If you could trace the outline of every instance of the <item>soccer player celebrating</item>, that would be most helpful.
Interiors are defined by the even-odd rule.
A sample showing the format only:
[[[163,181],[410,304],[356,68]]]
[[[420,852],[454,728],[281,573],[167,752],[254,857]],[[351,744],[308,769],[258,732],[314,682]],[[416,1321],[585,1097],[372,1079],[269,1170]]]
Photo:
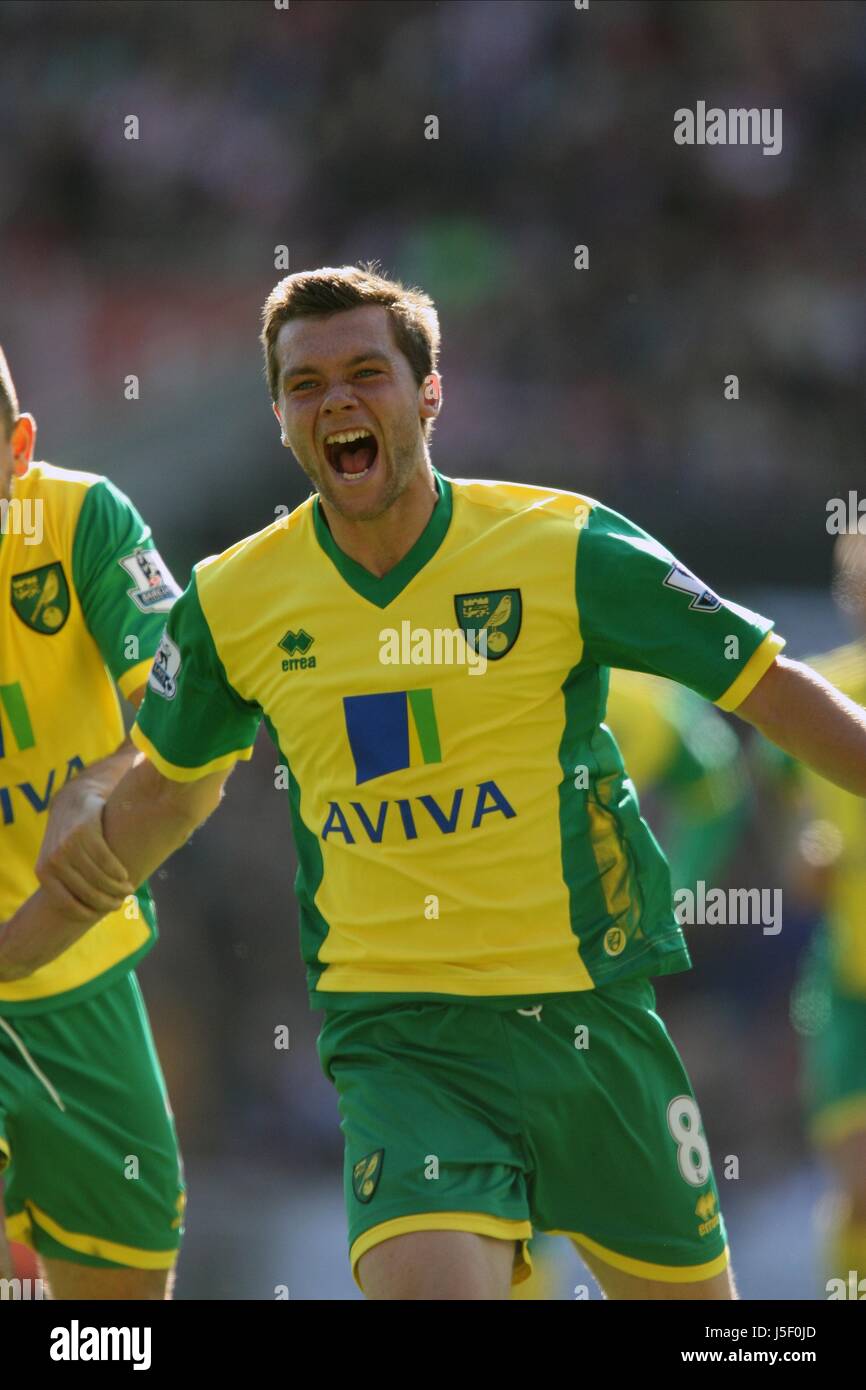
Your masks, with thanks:
[[[275,416],[316,493],[291,514],[200,565],[167,622],[132,738],[148,757],[126,775],[104,807],[104,839],[135,882],[154,870],[215,806],[232,764],[249,756],[262,718],[281,754],[297,849],[301,937],[313,1005],[325,1009],[319,1058],[338,1091],[346,1142],[345,1185],[352,1271],[373,1299],[501,1299],[527,1273],[526,1245],[534,1229],[571,1236],[610,1298],[729,1298],[733,1296],[725,1234],[707,1143],[689,1080],[656,1009],[650,977],[689,968],[689,956],[674,915],[668,865],[640,814],[614,738],[603,722],[609,667],[621,666],[669,677],[750,721],[796,756],[858,795],[866,794],[866,714],[813,673],[783,658],[771,622],[718,597],[637,526],[592,499],[543,486],[451,479],[432,467],[428,442],[442,399],[437,315],[430,299],[363,266],[289,275],[267,298],[262,335]],[[0,936],[0,969],[32,969],[85,927],[39,891]]]
[[[33,417],[20,412],[8,364],[0,351],[0,807],[0,921],[11,919],[39,886],[58,914],[100,925],[64,947],[54,943],[43,965],[2,972],[0,979],[0,1170],[4,1170],[7,1236],[36,1250],[55,1299],[164,1298],[180,1240],[184,1187],[175,1129],[134,967],[154,942],[157,924],[144,874],[130,882],[122,865],[108,849],[95,822],[106,797],[139,756],[124,732],[115,686],[138,708],[160,633],[179,588],[154,549],[151,533],[131,503],[107,479],[31,461],[36,433]],[[54,853],[63,844],[64,882],[53,869]]]

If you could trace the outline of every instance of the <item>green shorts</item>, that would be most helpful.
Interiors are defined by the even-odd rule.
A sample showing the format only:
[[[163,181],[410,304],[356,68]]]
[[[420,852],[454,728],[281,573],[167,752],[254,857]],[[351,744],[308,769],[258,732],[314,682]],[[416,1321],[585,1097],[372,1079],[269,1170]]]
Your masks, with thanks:
[[[337,1087],[345,1142],[344,1180],[352,1271],[366,1250],[393,1236],[426,1228],[469,1231],[517,1241],[513,1283],[530,1276],[527,1246],[534,1230],[569,1236],[581,1249],[628,1273],[668,1282],[703,1281],[724,1270],[728,1260],[725,1229],[700,1118],[686,1072],[656,1008],[650,980],[638,979],[583,992],[527,998],[523,1008],[428,1002],[398,1004],[375,1011],[327,1011],[318,1046],[323,1069]]]
[[[172,1268],[180,1241],[185,1197],[182,1166],[173,1119],[141,992],[132,972],[88,1000],[35,1015],[4,1016],[0,1004],[0,1167],[3,1171],[7,1237],[29,1245],[44,1257],[64,1259],[96,1267]]]
[[[823,929],[816,933],[805,954],[792,997],[791,1016],[794,1027],[801,1037],[803,1064],[802,1072],[804,1104],[813,1141],[818,1147],[838,1143],[859,1130],[866,1130],[866,997],[844,992],[836,978],[831,964],[831,942]]]

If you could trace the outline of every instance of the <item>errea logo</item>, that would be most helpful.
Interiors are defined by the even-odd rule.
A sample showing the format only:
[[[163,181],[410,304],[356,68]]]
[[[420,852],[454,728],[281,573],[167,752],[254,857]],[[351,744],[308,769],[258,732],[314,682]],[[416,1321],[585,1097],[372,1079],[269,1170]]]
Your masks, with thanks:
[[[283,671],[299,669],[311,669],[316,667],[316,657],[307,655],[315,639],[302,628],[298,633],[290,629],[277,645],[288,653],[288,659],[282,660],[282,667]]]
[[[720,1221],[720,1216],[716,1209],[716,1199],[713,1191],[702,1193],[695,1206],[695,1213],[699,1220],[698,1232],[700,1236],[704,1236],[717,1227]]]

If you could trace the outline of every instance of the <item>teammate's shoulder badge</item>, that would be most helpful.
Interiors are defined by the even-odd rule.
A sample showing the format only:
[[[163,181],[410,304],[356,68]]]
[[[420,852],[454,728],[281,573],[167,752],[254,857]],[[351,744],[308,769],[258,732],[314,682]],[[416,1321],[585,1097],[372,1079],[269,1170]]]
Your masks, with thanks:
[[[149,674],[147,684],[155,693],[166,699],[173,699],[177,692],[177,676],[181,666],[181,653],[176,643],[171,639],[166,630],[162,635]]]
[[[133,587],[127,591],[127,595],[140,610],[145,613],[169,611],[181,591],[156,548],[137,548],[134,552],[118,560],[133,582]]]
[[[31,570],[13,575],[11,581],[11,600],[13,608],[23,622],[34,631],[46,635],[54,635],[63,628],[69,615],[70,594],[62,563],[55,561]]]
[[[384,1149],[380,1148],[354,1164],[352,1174],[352,1184],[355,1197],[362,1203],[366,1203],[371,1200],[377,1188],[383,1167]]]
[[[498,660],[507,654],[515,644],[520,631],[522,619],[522,602],[520,589],[506,589],[454,595],[455,610],[458,623],[472,649],[478,651],[478,632],[486,631],[486,654],[489,660]]]

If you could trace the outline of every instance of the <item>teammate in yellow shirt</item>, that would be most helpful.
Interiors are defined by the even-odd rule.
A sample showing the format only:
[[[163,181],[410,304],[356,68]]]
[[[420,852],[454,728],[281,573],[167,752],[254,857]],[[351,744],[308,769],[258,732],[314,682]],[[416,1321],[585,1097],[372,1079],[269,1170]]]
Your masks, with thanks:
[[[430,298],[362,267],[289,275],[267,299],[263,337],[268,378],[282,434],[318,491],[289,516],[201,564],[169,616],[132,737],[146,755],[106,801],[104,839],[136,882],[152,871],[218,803],[229,769],[249,754],[263,719],[277,748],[296,841],[302,948],[313,1006],[325,1009],[319,1059],[338,1090],[346,1148],[344,1177],[352,1271],[369,1298],[502,1298],[527,1272],[526,1245],[534,1230],[570,1235],[611,1298],[732,1298],[725,1232],[705,1134],[686,1072],[657,1012],[650,976],[689,968],[665,858],[644,820],[604,714],[611,666],[673,678],[756,725],[774,741],[859,795],[866,793],[866,715],[806,668],[783,657],[770,621],[719,597],[641,528],[587,496],[543,486],[449,478],[432,466],[428,438],[442,401],[438,320]],[[0,973],[33,970],[85,932],[98,914],[58,910],[41,890],[0,931]],[[64,883],[76,869],[98,885],[103,875],[72,854],[55,865]]]
[[[0,980],[0,1169],[4,1175],[7,1236],[37,1250],[55,1298],[163,1298],[180,1240],[184,1187],[174,1125],[134,967],[154,942],[157,920],[144,876],[137,891],[90,822],[137,754],[125,737],[115,684],[137,709],[166,616],[179,590],[155,549],[150,531],[127,498],[105,478],[31,462],[36,431],[33,418],[20,411],[8,364],[0,351],[0,923],[11,918],[43,880],[59,909],[99,912],[99,925],[30,974],[14,972]],[[83,866],[99,863],[104,883],[91,888],[84,874],[72,872],[66,887],[50,868],[59,845],[80,854]]]
[[[824,1280],[839,1279],[848,1291],[853,1270],[857,1284],[866,1277],[866,926],[866,802],[816,777],[807,769],[787,759],[784,770],[800,824],[795,890],[802,906],[816,915],[820,923],[806,952],[792,999],[792,1022],[802,1041],[804,1093],[812,1142],[829,1162],[836,1188],[827,1234]],[[866,536],[851,533],[840,536],[834,549],[835,597],[864,634],[856,640],[809,660],[810,665],[859,704],[866,705]]]

